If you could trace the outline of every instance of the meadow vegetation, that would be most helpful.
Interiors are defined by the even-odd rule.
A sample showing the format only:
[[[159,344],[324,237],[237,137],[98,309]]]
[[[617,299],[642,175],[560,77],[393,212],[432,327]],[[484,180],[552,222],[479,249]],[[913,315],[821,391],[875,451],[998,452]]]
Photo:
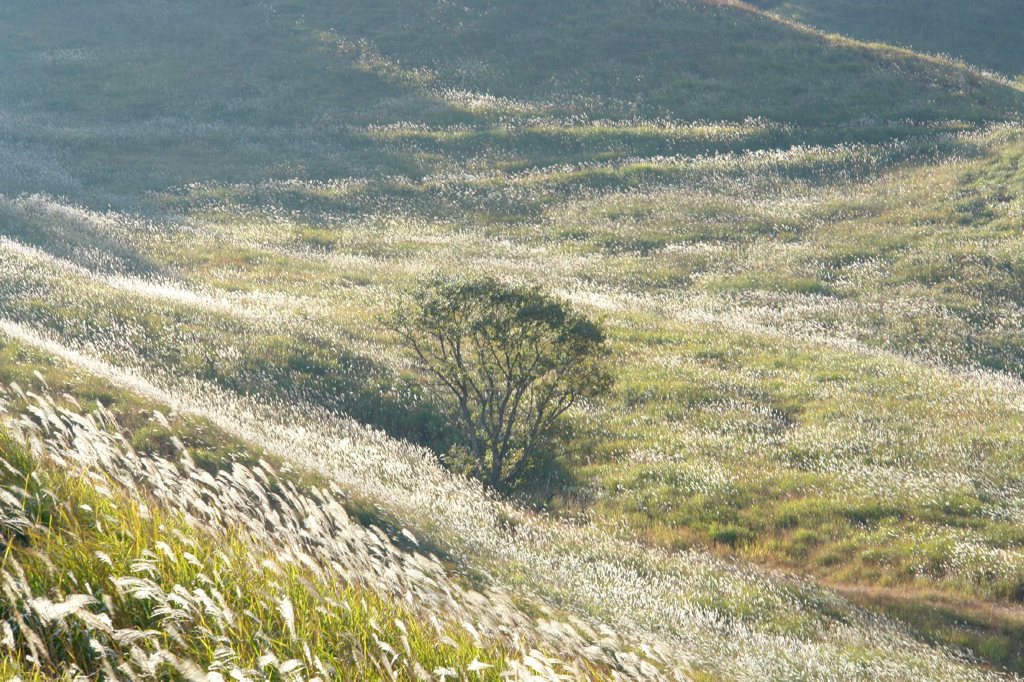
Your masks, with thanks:
[[[1019,48],[1019,28],[1024,18],[1024,8],[1012,0],[997,0],[969,3],[927,0],[908,0],[898,3],[891,3],[884,0],[752,0],[751,4],[786,18],[797,20],[816,27],[866,41],[887,43],[914,49],[920,52],[946,55],[991,71],[1018,78],[1024,75],[1024,59]]]
[[[25,626],[0,674],[32,679],[37,631],[57,674],[109,664],[141,678],[188,660],[204,670],[260,678],[408,675],[487,664],[481,673],[684,679],[988,679],[1021,672],[1024,587],[1024,135],[1020,84],[963,62],[856,39],[890,40],[1012,75],[1024,52],[1010,43],[998,55],[948,22],[926,35],[878,33],[873,2],[756,3],[768,10],[853,37],[838,37],[737,2],[323,2],[61,3],[62,12],[18,0],[0,6],[4,94],[0,108],[0,280],[0,377],[20,384],[7,399],[5,508],[20,535],[2,566]],[[504,500],[442,466],[465,442],[428,396],[397,335],[381,321],[406,289],[430,274],[478,273],[531,284],[605,322],[616,383],[605,400],[580,403],[560,420],[563,449]],[[319,566],[308,585],[274,558],[283,551]],[[967,8],[1012,22],[1015,9],[987,0]],[[178,642],[174,628],[200,621],[210,634]],[[309,604],[291,627],[280,603]],[[219,487],[216,506],[201,489],[204,470]],[[149,598],[116,585],[146,579]]]
[[[138,454],[122,435],[111,411],[76,412],[13,385],[9,397],[26,410],[18,421],[5,414],[14,435],[5,435],[3,487],[5,546],[3,565],[5,648],[15,669],[37,670],[53,679],[100,675],[105,679],[346,679],[501,678],[530,671],[545,676],[601,677],[606,668],[599,660],[571,667],[526,647],[519,662],[506,660],[512,648],[546,636],[515,631],[525,625],[506,596],[470,593],[449,578],[436,558],[419,552],[414,536],[404,530],[405,550],[378,527],[355,524],[341,507],[348,500],[336,490],[298,486],[287,466],[280,472],[264,458],[248,463],[233,457],[212,470],[198,466],[180,440],[172,436],[173,453]],[[169,421],[159,412],[151,412],[151,430],[167,430]]]
[[[385,321],[418,367],[437,404],[448,413],[451,425],[456,425],[469,454],[466,470],[493,487],[508,488],[551,461],[560,419],[575,406],[598,399],[607,392],[613,380],[607,366],[609,352],[603,327],[535,287],[505,284],[489,277],[469,278],[433,278],[422,281]],[[453,451],[444,454],[448,467],[458,464]]]

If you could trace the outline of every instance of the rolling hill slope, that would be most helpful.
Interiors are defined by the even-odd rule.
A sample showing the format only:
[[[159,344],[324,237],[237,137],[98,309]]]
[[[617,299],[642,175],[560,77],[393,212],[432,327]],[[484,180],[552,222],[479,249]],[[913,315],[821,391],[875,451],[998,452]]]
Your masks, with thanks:
[[[786,17],[861,40],[883,42],[903,46],[927,53],[947,54],[979,67],[1014,77],[1024,75],[1024,50],[1021,46],[1020,36],[1024,26],[1024,8],[1012,0],[980,0],[968,3],[927,0],[906,0],[896,3],[883,0],[754,0],[751,4]]]
[[[727,120],[739,123],[752,116],[791,126],[852,123],[869,130],[841,135],[869,136],[872,121],[1001,120],[1021,110],[1022,92],[958,65],[886,48],[836,40],[778,22],[729,3],[671,2],[474,3],[463,8],[444,3],[201,3],[193,5],[115,2],[49,6],[17,0],[0,8],[5,74],[2,118],[5,148],[16,161],[5,170],[5,185],[11,192],[46,191],[96,197],[99,207],[157,189],[205,181],[397,175],[419,177],[438,169],[430,154],[389,153],[366,127],[406,123],[491,130],[547,119],[571,145],[602,143],[601,155],[647,150],[650,140],[573,130],[576,121]],[[490,136],[460,144],[459,156],[522,154],[523,149],[492,149]],[[722,148],[709,139],[702,150]],[[755,138],[746,144],[777,144]]]
[[[459,4],[397,1],[372,4],[320,5],[320,13],[299,2],[294,12],[352,39],[364,38],[401,68],[437,80],[440,86],[519,100],[542,111],[546,108],[597,117],[626,116],[740,120],[759,116],[799,124],[848,121],[859,118],[892,119],[999,118],[1020,103],[1019,96],[962,68],[876,47],[838,42],[812,32],[799,30],[745,10],[741,3],[629,1],[478,3]]]
[[[173,589],[176,568],[159,563],[209,539],[200,509],[180,505],[201,475],[174,443],[181,438],[234,501],[241,488],[298,511],[236,542],[230,559],[267,556],[294,539],[321,567],[325,584],[354,590],[322,614],[353,636],[320,640],[320,658],[358,662],[333,676],[387,674],[369,655],[381,652],[408,677],[481,662],[523,677],[531,657],[575,677],[657,679],[999,679],[1024,671],[1024,511],[1024,328],[1021,89],[961,63],[818,33],[735,2],[572,0],[568,2],[162,2],[155,0],[41,3],[11,0],[0,13],[0,379],[60,397],[37,399],[12,386],[2,419],[21,438],[2,443],[13,500],[42,495],[23,481],[34,467],[76,504],[55,526],[25,525],[31,543],[14,557],[32,579],[17,579],[21,618],[78,594],[32,548],[53,548],[51,562],[93,587],[93,615],[134,613],[131,599],[100,607],[132,560],[151,561],[160,596]],[[617,360],[617,387],[607,402],[573,411],[556,465],[505,501],[443,468],[443,455],[460,438],[424,396],[419,380],[380,321],[399,289],[434,271],[481,272],[534,282],[606,319]],[[137,472],[104,523],[130,525],[150,488],[176,531],[173,541],[147,525],[133,549],[116,546],[82,514],[99,502],[84,480],[123,468]],[[232,613],[251,603],[275,666],[294,659],[311,671],[316,657],[291,645],[277,594],[244,596],[244,581],[273,579],[222,570],[218,589],[233,589]],[[166,651],[215,672],[263,675],[243,630],[227,630],[235,661],[152,634],[147,656]],[[113,573],[58,542],[75,536],[119,562]],[[24,635],[0,670],[31,672],[31,637]],[[274,517],[261,504],[226,506],[225,517],[247,521]],[[282,581],[296,604],[327,588]],[[366,585],[331,563],[372,565]],[[302,508],[325,501],[330,510],[306,527]],[[131,648],[103,634],[113,661]],[[80,642],[54,623],[59,648]],[[321,535],[345,527],[348,549]],[[181,578],[198,589],[201,578],[182,565]],[[285,496],[270,471],[288,472]],[[139,616],[132,629],[164,628]],[[202,554],[203,572],[223,560]],[[81,459],[98,442],[101,459]]]

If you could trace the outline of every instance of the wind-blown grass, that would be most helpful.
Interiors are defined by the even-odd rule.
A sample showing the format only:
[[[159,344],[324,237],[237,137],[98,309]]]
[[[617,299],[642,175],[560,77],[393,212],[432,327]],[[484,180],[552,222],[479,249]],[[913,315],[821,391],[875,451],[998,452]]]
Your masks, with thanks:
[[[681,645],[676,630],[723,613],[760,623],[790,623],[782,629],[799,638],[816,606],[794,618],[773,596],[754,610],[713,588],[700,554],[654,561],[666,602],[650,602],[651,583],[614,563],[581,576],[578,551],[606,542],[588,535],[545,538],[539,555],[517,543],[503,549],[504,526],[486,506],[465,519],[450,518],[433,469],[401,470],[390,446],[373,438],[356,448],[330,445],[353,435],[333,432],[338,395],[325,378],[360,370],[327,364],[283,394],[281,378],[301,376],[302,365],[270,360],[285,343],[298,364],[316,355],[301,339],[372,354],[388,372],[403,369],[371,322],[381,303],[380,278],[401,281],[429,268],[430,254],[449,253],[451,237],[464,246],[462,258],[508,274],[528,273],[607,313],[623,356],[639,348],[662,348],[637,354],[640,367],[623,366],[622,402],[609,405],[589,456],[596,468],[578,470],[583,488],[570,506],[595,494],[608,519],[622,518],[645,539],[676,549],[707,541],[738,549],[752,559],[769,558],[859,581],[938,580],[949,588],[1011,599],[1020,573],[1014,560],[1014,469],[958,453],[964,420],[952,414],[937,421],[929,456],[922,456],[914,413],[890,408],[904,382],[909,396],[949,384],[950,400],[978,404],[980,437],[1010,462],[1018,416],[1013,382],[985,393],[922,364],[927,350],[885,345],[885,336],[828,340],[812,316],[837,310],[830,296],[798,290],[766,293],[766,283],[754,279],[744,300],[705,274],[689,294],[652,282],[661,260],[693,256],[725,272],[776,233],[755,231],[731,245],[699,240],[677,251],[656,241],[648,250],[549,240],[543,227],[481,236],[426,222],[383,221],[371,240],[353,228],[311,228],[331,237],[330,247],[302,245],[289,218],[239,222],[233,213],[212,213],[202,224],[166,231],[132,230],[133,219],[66,208],[45,211],[51,226],[83,220],[198,284],[155,280],[97,265],[87,269],[13,241],[4,244],[5,315],[48,330],[66,343],[163,382],[174,395],[220,395],[216,402],[188,402],[191,412],[217,416],[222,428],[321,470],[371,499],[387,499],[398,517],[414,520],[473,565],[488,557],[489,570],[599,619],[615,617],[622,632],[669,634],[677,651],[713,671],[734,654],[722,652],[713,628]],[[821,212],[842,212],[856,220],[881,215],[886,206],[843,200],[837,208],[813,203],[833,192],[779,176],[778,158],[759,153],[721,164],[744,167],[750,182],[766,182],[748,208],[753,225],[786,218],[813,236]],[[621,235],[623,219],[603,208],[612,202],[640,200],[643,210],[613,208],[634,227],[659,223],[663,204],[637,194],[612,192],[551,214],[555,231],[574,224]],[[669,368],[683,368],[685,380],[668,394],[700,388],[708,395],[667,413],[654,408]],[[239,407],[231,392],[241,388],[260,395],[276,394],[291,404],[289,420],[311,431],[291,432],[274,417],[285,405]],[[877,461],[877,453],[915,432],[914,460]],[[39,220],[34,205],[61,206],[43,196],[11,203],[15,221]],[[264,293],[267,269],[293,274],[287,295]],[[987,529],[989,540],[948,527],[965,510]],[[225,262],[224,279],[201,260],[203,252],[230,259],[234,250],[251,255]],[[766,671],[752,660],[734,674],[786,675],[789,668]],[[863,415],[874,415],[881,425],[875,440],[864,441]],[[311,282],[336,300],[341,291],[348,307],[324,307]],[[181,251],[177,239],[210,240],[211,249]],[[980,499],[968,474],[980,466],[985,473]],[[828,408],[815,384],[834,388],[835,407]],[[873,548],[883,536],[893,555],[879,561]],[[828,643],[820,643],[819,660],[842,660]],[[681,594],[692,594],[683,612],[665,611]],[[599,218],[583,223],[575,212],[597,205]],[[778,381],[793,382],[806,364],[808,377],[782,392]],[[363,268],[364,283],[347,282],[356,263]],[[856,562],[828,558],[853,547]],[[807,161],[845,153],[809,150]],[[383,448],[379,460],[368,457],[369,442]],[[735,588],[771,595],[775,587]],[[190,381],[219,383],[224,394]],[[754,453],[760,458],[755,468],[740,463]],[[517,512],[504,508],[497,518],[516,518]],[[626,552],[638,562],[644,551],[636,547]],[[458,492],[459,507],[477,508]],[[951,463],[961,475],[938,474]],[[599,556],[623,556],[617,545]],[[373,256],[351,256],[364,248],[376,250]],[[684,360],[691,351],[696,361],[691,372]],[[228,278],[240,292],[223,291]],[[337,283],[338,263],[348,264]]]
[[[435,558],[396,548],[387,535],[352,523],[342,507],[345,499],[336,489],[299,490],[264,460],[250,466],[236,461],[214,475],[196,466],[181,446],[173,457],[136,453],[116,430],[111,413],[101,410],[86,417],[16,389],[11,395],[29,404],[25,418],[7,423],[17,436],[5,439],[3,484],[5,551],[3,560],[5,647],[24,666],[51,674],[101,674],[110,679],[150,679],[171,670],[184,679],[256,678],[411,679],[469,675],[473,678],[587,676],[606,668],[600,656],[582,667],[563,664],[527,646],[531,639],[569,648],[569,627],[538,629],[499,592],[469,593],[450,580]]]
[[[343,496],[368,504],[498,592],[514,592],[518,599],[462,603],[476,622],[496,608],[522,627],[519,641],[492,621],[483,645],[460,650],[508,667],[523,659],[522,641],[595,675],[650,665],[679,678],[696,670],[725,678],[968,679],[989,673],[943,645],[965,643],[988,664],[1012,665],[983,632],[904,626],[859,610],[811,580],[838,584],[846,594],[920,590],[973,612],[1013,612],[1024,584],[1021,472],[1021,131],[1018,123],[979,124],[1019,116],[1020,92],[1008,81],[949,60],[845,40],[771,19],[737,3],[625,3],[615,11],[590,3],[467,7],[428,3],[167,4],[111,2],[57,13],[21,0],[0,7],[9,98],[0,111],[0,300],[3,332],[97,375],[67,389],[80,396],[113,382],[204,421],[233,445],[210,456],[251,473],[262,451]],[[609,401],[570,414],[557,471],[520,490],[520,499],[554,516],[496,499],[437,464],[458,436],[437,417],[377,316],[392,306],[394,289],[435,271],[478,271],[536,284],[606,317],[619,360],[617,390]],[[369,583],[381,610],[436,637],[423,612]],[[135,417],[132,442],[181,465],[169,435]],[[665,60],[619,52],[628,28],[664,46]],[[531,615],[544,602],[578,623],[540,626]],[[537,51],[494,48],[524,39],[541,43]],[[91,434],[118,453],[121,439]],[[382,13],[400,10],[405,22],[380,21]],[[314,495],[297,482],[288,495]],[[377,545],[360,531],[353,544]]]

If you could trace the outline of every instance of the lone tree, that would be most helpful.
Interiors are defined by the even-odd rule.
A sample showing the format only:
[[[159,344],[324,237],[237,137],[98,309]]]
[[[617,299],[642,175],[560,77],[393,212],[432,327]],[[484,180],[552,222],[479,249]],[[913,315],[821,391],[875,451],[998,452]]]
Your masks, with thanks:
[[[408,304],[395,311],[391,323],[420,366],[431,379],[436,394],[449,409],[467,441],[477,476],[493,487],[512,485],[543,456],[543,448],[552,436],[557,419],[580,400],[595,397],[607,391],[613,381],[605,363],[609,354],[602,327],[535,287],[509,286],[489,277],[468,279],[434,278],[417,286]]]

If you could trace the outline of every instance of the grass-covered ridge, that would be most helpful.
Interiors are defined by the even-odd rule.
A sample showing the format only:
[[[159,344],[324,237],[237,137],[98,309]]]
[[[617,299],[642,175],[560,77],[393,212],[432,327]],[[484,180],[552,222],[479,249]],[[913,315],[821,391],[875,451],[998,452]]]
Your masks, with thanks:
[[[1012,0],[978,0],[969,3],[926,0],[904,0],[897,3],[884,0],[752,0],[751,4],[788,18],[796,19],[819,28],[871,42],[882,42],[909,47],[921,52],[951,55],[973,65],[1014,77],[1024,76],[1024,51],[1019,40],[1021,28],[1024,24],[1024,8]]]
[[[958,65],[880,46],[837,40],[769,18],[738,3],[575,0],[567,3],[257,3],[68,3],[58,11],[20,0],[0,8],[5,93],[2,115],[5,151],[13,162],[3,172],[8,191],[76,193],[97,206],[141,200],[141,192],[201,183],[294,178],[352,178],[375,175],[416,179],[439,171],[445,156],[492,166],[510,157],[525,168],[550,162],[576,147],[591,148],[590,161],[643,149],[733,149],[736,141],[672,141],[648,123],[762,119],[786,126],[856,125],[865,129],[839,135],[858,137],[896,121],[990,121],[1018,115],[1024,96],[1015,87]],[[444,131],[444,154],[381,142],[378,127],[399,125]],[[773,144],[774,136],[750,138],[750,145]],[[643,36],[643,46],[626,48],[634,36]],[[515,144],[501,143],[510,131]]]
[[[30,385],[33,369],[85,405],[121,390],[118,426],[143,462],[193,474],[152,410],[175,410],[217,437],[178,432],[202,471],[256,471],[264,454],[300,473],[290,480],[300,498],[328,488],[349,514],[384,525],[400,546],[402,527],[481,584],[516,594],[511,615],[548,655],[568,661],[595,644],[596,675],[645,663],[680,678],[699,670],[723,679],[978,679],[1020,666],[1020,607],[1024,586],[1021,444],[1024,355],[1020,90],[1008,81],[944,59],[829,35],[729,2],[414,3],[67,1],[54,7],[13,0],[0,13],[0,329],[22,343],[0,348],[0,377]],[[554,466],[504,501],[441,466],[458,436],[425,399],[416,375],[381,322],[403,287],[437,273],[479,272],[534,284],[606,321],[615,350],[617,382],[612,397],[569,414]],[[495,636],[461,650],[498,666],[523,654],[496,625]],[[535,608],[542,604],[575,623],[578,637],[537,633]],[[430,638],[429,617],[390,595],[377,606]],[[377,546],[362,530],[353,546]]]
[[[521,678],[526,675],[602,678],[610,671],[600,659],[568,665],[540,652],[558,646],[537,631],[533,645],[522,628],[532,621],[496,591],[472,596],[447,576],[435,558],[397,547],[381,530],[361,527],[344,512],[345,498],[332,489],[299,489],[287,467],[281,473],[264,459],[248,464],[234,457],[216,469],[198,467],[176,437],[174,453],[137,453],[122,436],[110,410],[83,414],[22,390],[15,384],[4,400],[26,411],[18,421],[7,411],[2,451],[4,607],[0,607],[9,666],[57,679],[82,674],[114,679],[221,679],[240,675],[265,679],[414,679],[469,676],[474,679]],[[165,416],[154,412],[155,429],[168,428]],[[405,546],[415,548],[416,538],[404,531]]]
[[[372,12],[360,5],[324,5],[313,8],[304,3],[281,4],[281,11],[301,12],[306,21],[321,21],[342,35],[368,39],[375,49],[408,72],[466,93],[488,93],[543,110],[578,109],[579,113],[617,105],[645,117],[740,119],[755,115],[793,123],[838,122],[862,118],[971,118],[1000,101],[1012,106],[1016,96],[949,64],[942,64],[863,45],[837,43],[820,35],[802,31],[747,10],[741,3],[628,1],[624,2],[577,1],[554,4],[541,2],[449,4],[395,1],[375,4]],[[946,99],[954,82],[962,97]]]

